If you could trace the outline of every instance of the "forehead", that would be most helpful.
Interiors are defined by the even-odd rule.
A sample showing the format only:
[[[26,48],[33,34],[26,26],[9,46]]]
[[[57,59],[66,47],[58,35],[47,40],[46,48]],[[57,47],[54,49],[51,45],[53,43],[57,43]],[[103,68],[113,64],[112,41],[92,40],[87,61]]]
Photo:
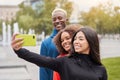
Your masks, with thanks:
[[[84,33],[81,31],[79,31],[76,35],[76,37],[80,37],[79,36],[85,37]]]
[[[60,17],[65,17],[65,13],[61,11],[57,11],[53,13],[52,17],[57,17],[62,16]]]
[[[61,37],[70,36],[69,32],[65,32],[67,31],[61,33]]]

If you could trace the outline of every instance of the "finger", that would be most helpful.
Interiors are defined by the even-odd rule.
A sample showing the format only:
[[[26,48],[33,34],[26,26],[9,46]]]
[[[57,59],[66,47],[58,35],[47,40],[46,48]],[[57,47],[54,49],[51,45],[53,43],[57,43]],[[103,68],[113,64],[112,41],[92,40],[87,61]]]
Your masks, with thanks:
[[[23,41],[20,42],[15,44],[11,47],[15,50],[20,50],[18,49],[22,48]]]
[[[15,38],[17,39],[14,39],[11,43],[12,48],[15,49],[17,45],[18,46],[20,46],[18,45],[23,43],[23,39],[19,38]]]
[[[13,33],[12,40],[16,39],[14,38],[20,33],[15,33],[14,35]]]
[[[17,38],[13,40],[12,39],[11,45],[17,44],[18,43],[24,40],[21,38]]]

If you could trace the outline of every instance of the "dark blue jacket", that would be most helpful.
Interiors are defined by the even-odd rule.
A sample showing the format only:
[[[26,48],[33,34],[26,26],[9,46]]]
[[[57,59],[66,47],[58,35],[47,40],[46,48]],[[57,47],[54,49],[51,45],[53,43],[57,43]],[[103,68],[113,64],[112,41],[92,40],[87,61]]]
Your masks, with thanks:
[[[59,32],[55,29],[54,29],[51,35],[49,36],[51,37],[49,37],[42,42],[41,44],[40,55],[47,56],[54,58],[58,56],[59,54],[57,50],[53,41],[54,36]],[[40,68],[40,80],[53,80],[53,71],[49,69],[45,68]]]

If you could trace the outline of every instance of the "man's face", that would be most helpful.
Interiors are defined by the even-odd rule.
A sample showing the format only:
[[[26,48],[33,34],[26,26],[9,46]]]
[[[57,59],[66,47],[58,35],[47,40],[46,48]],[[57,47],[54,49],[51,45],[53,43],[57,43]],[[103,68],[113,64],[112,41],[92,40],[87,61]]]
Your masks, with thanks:
[[[59,31],[60,30],[64,28],[65,28],[67,19],[65,14],[64,13],[60,11],[56,11],[53,15],[52,18],[52,22],[54,26],[56,29],[57,30]]]

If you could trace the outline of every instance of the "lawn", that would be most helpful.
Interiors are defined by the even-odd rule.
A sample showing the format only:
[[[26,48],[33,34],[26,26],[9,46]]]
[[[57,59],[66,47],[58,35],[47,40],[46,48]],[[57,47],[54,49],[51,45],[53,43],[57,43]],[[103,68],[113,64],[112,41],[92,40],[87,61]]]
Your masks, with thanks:
[[[108,80],[120,80],[120,57],[116,57],[114,58],[110,58],[102,59],[102,63],[103,63],[107,70],[108,76]]]

